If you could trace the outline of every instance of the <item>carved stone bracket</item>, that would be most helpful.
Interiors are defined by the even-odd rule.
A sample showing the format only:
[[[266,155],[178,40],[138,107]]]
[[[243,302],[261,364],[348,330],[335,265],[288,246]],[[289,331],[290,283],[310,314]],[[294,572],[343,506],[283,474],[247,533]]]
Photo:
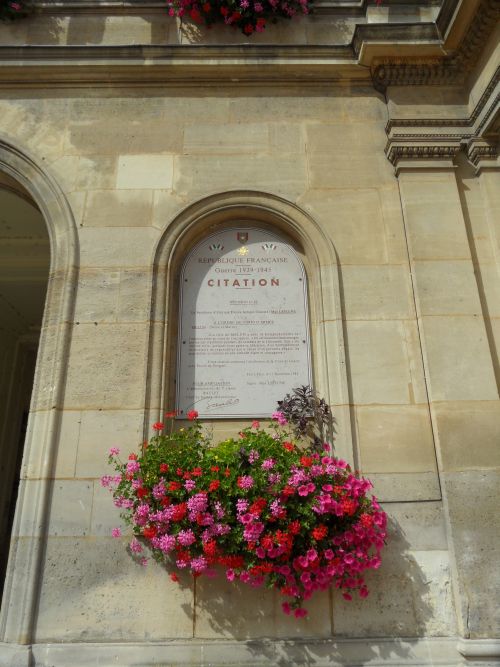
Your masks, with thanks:
[[[417,141],[413,140],[408,141],[401,139],[389,140],[386,147],[386,156],[394,166],[397,175],[402,168],[424,168],[451,167],[457,154],[463,150],[475,168],[477,174],[486,167],[500,167],[499,156],[499,145],[497,139],[489,140],[482,137],[473,137],[462,140],[458,136],[455,140],[445,136],[439,137],[426,135]]]
[[[421,59],[390,58],[382,62],[375,62],[371,70],[373,85],[378,91],[384,93],[389,86],[428,85],[461,85],[476,64],[479,58],[485,43],[500,19],[500,0],[482,0],[478,10],[458,49],[454,53],[446,55],[443,49],[443,58]]]
[[[460,151],[461,147],[459,143],[445,144],[440,144],[437,142],[431,144],[427,143],[423,144],[392,144],[387,154],[389,161],[396,167],[401,159],[422,160],[434,160],[453,159],[458,152]]]
[[[479,173],[484,167],[496,167],[498,164],[498,160],[499,154],[497,141],[490,141],[480,138],[473,137],[467,144],[465,150],[470,162],[476,167],[476,173]]]
[[[441,118],[418,118],[390,119],[385,127],[388,138],[385,153],[398,172],[404,162],[407,166],[410,160],[414,167],[417,160],[422,167],[424,162],[432,161],[435,167],[437,160],[452,160],[462,148],[478,173],[485,166],[494,167],[498,166],[498,146],[500,138],[500,66],[492,77],[471,114],[465,117]]]

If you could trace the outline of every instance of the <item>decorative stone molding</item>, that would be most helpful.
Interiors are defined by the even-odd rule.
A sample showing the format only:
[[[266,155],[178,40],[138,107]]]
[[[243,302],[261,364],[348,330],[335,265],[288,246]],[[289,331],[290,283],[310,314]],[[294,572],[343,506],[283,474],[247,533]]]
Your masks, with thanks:
[[[418,118],[390,119],[386,126],[388,140],[385,151],[388,159],[397,169],[401,168],[402,161],[412,161],[453,159],[460,150],[464,149],[469,159],[478,171],[485,166],[497,166],[498,142],[500,135],[500,68],[499,66],[469,117],[461,118]]]
[[[496,661],[500,659],[500,639],[490,638],[492,639],[460,639],[457,645],[458,651],[466,658],[472,660],[481,660],[482,662],[488,660],[495,660],[495,664],[499,664]]]
[[[476,168],[477,173],[483,168],[489,166],[496,166],[498,159],[498,142],[491,142],[481,138],[472,138],[467,144],[466,149],[466,153],[469,159]]]
[[[458,50],[454,53],[441,58],[423,59],[410,59],[392,58],[376,63],[372,67],[372,79],[374,87],[383,94],[389,86],[440,85],[460,85],[464,83],[468,75],[477,62],[485,43],[500,19],[500,0],[482,0],[478,10]],[[447,6],[446,11],[451,11]]]
[[[468,128],[469,132],[479,134],[486,133],[491,131],[498,131],[498,128],[493,130],[494,122],[499,111],[500,99],[500,66],[499,66],[483,93],[470,116],[466,118],[422,118],[390,119],[386,126],[386,131],[388,135],[395,133],[401,128]],[[456,132],[457,137],[463,135],[463,131]]]
[[[193,667],[211,664],[223,665],[236,664],[249,667],[283,664],[297,665],[306,664],[321,667],[355,667],[361,664],[372,667],[431,667],[437,665],[444,667],[458,667],[466,664],[457,649],[456,639],[441,638],[419,639],[344,639],[340,638],[311,640],[297,638],[292,641],[262,638],[249,641],[206,639],[174,640],[166,642],[153,642],[63,643],[34,644],[23,654],[9,651],[9,646],[0,643],[0,666],[5,667],[27,667],[31,664],[48,667],[67,667],[71,665],[105,665],[116,664],[122,667],[141,664],[145,667],[161,664],[173,664]],[[12,656],[20,656],[17,662],[6,662]]]
[[[411,167],[415,166],[414,162],[418,162],[418,166],[426,166],[422,162],[439,161],[442,165],[444,160],[451,163],[461,148],[460,143],[456,142],[439,143],[439,141],[434,141],[430,142],[424,138],[422,143],[413,142],[409,143],[399,143],[391,142],[386,152],[387,157],[397,170],[401,168],[401,160],[406,162],[411,161]],[[431,165],[436,167],[436,164]]]
[[[439,73],[444,66],[442,30],[452,26],[455,20],[449,1],[445,2],[447,9],[437,22],[366,23],[365,15],[374,0],[357,0],[338,2],[330,0],[318,0],[314,10],[319,17],[341,15],[355,25],[352,42],[339,44],[288,44],[192,45],[188,44],[107,46],[98,44],[80,45],[40,45],[0,46],[0,86],[52,85],[75,86],[168,84],[197,85],[200,80],[208,84],[219,85],[249,82],[253,85],[269,80],[273,86],[288,82],[312,85],[351,82],[365,85],[373,79],[376,89],[383,91],[393,81],[406,85],[423,83],[430,77],[437,83],[453,83],[457,79],[446,59],[445,73]],[[46,0],[35,4],[38,11],[63,18],[74,14],[97,15],[138,15],[165,12],[161,2],[143,0],[120,2],[116,0],[73,0],[66,2]],[[463,59],[480,52],[486,30],[491,29],[491,16],[486,12],[486,24],[476,17],[477,28],[472,36],[464,40]],[[434,1],[384,0],[390,10],[391,5],[415,7],[433,5]],[[382,62],[386,52],[399,55]],[[487,4],[496,4],[499,0],[481,0]],[[457,61],[455,68],[462,67],[462,61]],[[475,5],[480,0],[467,0]]]
[[[32,639],[36,617],[40,570],[44,556],[43,537],[48,518],[51,499],[51,480],[57,447],[62,398],[64,391],[67,367],[79,258],[77,233],[72,211],[64,194],[57,183],[36,160],[6,137],[0,136],[0,170],[19,183],[34,200],[44,217],[51,241],[52,260],[42,332],[40,340],[33,394],[33,402],[43,397],[45,409],[32,414],[28,423],[24,454],[24,469],[30,469],[39,481],[34,492],[30,493],[23,472],[19,490],[0,617],[0,641],[9,642],[7,648],[0,642],[0,665],[30,665],[28,649],[16,645],[29,644]],[[33,526],[33,531],[28,537],[18,538],[21,525]],[[4,655],[10,660],[2,663]]]

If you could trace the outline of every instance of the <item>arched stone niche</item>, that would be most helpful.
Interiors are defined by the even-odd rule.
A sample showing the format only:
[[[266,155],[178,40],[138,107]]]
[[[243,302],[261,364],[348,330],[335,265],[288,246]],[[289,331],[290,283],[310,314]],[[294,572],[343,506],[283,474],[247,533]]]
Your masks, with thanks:
[[[44,544],[50,504],[53,470],[56,456],[70,340],[75,291],[78,269],[78,243],[75,222],[67,200],[56,182],[29,153],[0,134],[0,170],[4,180],[14,191],[31,199],[39,209],[46,223],[50,242],[51,262],[45,306],[40,338],[22,468],[0,618],[0,648],[7,656],[11,650],[18,664],[28,664],[35,627],[40,574],[44,551]]]
[[[331,241],[314,220],[297,206],[274,195],[251,191],[233,191],[208,197],[190,206],[177,216],[167,228],[158,245],[155,257],[151,331],[149,357],[145,436],[150,425],[175,404],[175,384],[177,359],[180,275],[186,256],[201,239],[223,229],[245,226],[276,233],[291,245],[302,261],[307,275],[313,382],[316,389],[331,405],[338,423],[335,450],[338,455],[356,464],[357,458],[353,442],[349,407],[350,403],[345,360],[337,255]],[[225,426],[234,432],[234,423]]]

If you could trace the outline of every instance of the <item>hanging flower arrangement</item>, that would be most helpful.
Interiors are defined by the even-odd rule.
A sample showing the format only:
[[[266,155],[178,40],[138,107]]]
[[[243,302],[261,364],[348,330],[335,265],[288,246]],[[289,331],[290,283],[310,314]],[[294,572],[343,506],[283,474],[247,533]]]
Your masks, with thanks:
[[[304,15],[310,12],[312,0],[168,0],[167,8],[170,15],[189,19],[195,23],[210,26],[217,23],[221,23],[241,30],[245,35],[249,36],[255,32],[262,32],[269,22],[275,23],[280,18],[290,19],[297,15]]]
[[[298,441],[283,412],[274,413],[272,422],[264,429],[256,420],[236,437],[213,446],[204,432],[194,410],[187,414],[192,423],[186,428],[173,431],[173,413],[168,414],[170,429],[163,423],[154,424],[155,435],[124,462],[120,461],[118,448],[110,449],[109,460],[117,474],[102,478],[102,484],[112,491],[115,505],[122,510],[122,518],[132,529],[133,537],[127,548],[142,565],[147,563],[147,552],[166,567],[175,582],[180,571],[188,571],[194,576],[215,576],[217,568],[224,568],[227,580],[277,589],[283,597],[282,611],[298,618],[307,614],[304,604],[316,591],[336,587],[349,601],[354,593],[364,598],[369,594],[364,578],[365,571],[379,567],[381,550],[386,539],[386,516],[375,499],[369,495],[370,482],[352,472],[348,464],[332,455],[328,444],[319,448]],[[121,529],[115,528],[112,535],[121,537]]]
[[[247,36],[264,31],[265,27],[270,23],[275,23],[282,19],[288,19],[309,14],[312,10],[313,0],[167,0],[167,8],[169,15],[188,19],[197,24],[205,25],[209,27],[217,23],[222,23],[230,27],[238,29]],[[378,6],[383,0],[373,0]]]
[[[167,0],[166,6],[170,16],[187,19],[197,24],[209,26],[220,23],[239,30],[247,36],[264,31],[265,27],[270,23],[275,23],[282,19],[290,19],[296,16],[306,15],[311,12],[314,0]],[[0,20],[12,20],[26,16],[29,12],[29,3],[25,0],[0,0]],[[373,0],[378,6],[383,0]]]

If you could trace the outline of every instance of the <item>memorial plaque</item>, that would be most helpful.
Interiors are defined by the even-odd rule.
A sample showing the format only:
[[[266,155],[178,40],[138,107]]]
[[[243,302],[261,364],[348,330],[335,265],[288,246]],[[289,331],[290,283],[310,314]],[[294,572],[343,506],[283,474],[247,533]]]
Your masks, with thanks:
[[[311,383],[311,372],[306,278],[302,262],[291,246],[274,234],[255,228],[237,228],[224,230],[205,239],[192,250],[184,263],[181,274],[177,384],[177,409],[181,418],[189,410],[196,409],[201,417],[209,418],[268,417],[276,408],[276,402],[295,387]]]

